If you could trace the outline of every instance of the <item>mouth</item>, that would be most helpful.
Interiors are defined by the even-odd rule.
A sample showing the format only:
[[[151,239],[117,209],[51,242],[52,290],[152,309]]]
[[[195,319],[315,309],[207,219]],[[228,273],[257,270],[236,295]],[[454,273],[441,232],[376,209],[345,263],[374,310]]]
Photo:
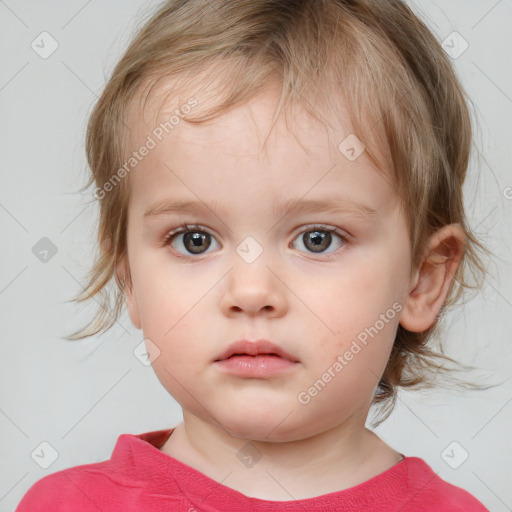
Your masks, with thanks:
[[[297,359],[282,348],[275,345],[267,340],[259,340],[256,342],[250,342],[246,340],[241,340],[232,344],[213,361],[219,369],[225,373],[244,378],[266,378],[274,376],[290,370],[298,366],[299,361]]]
[[[215,358],[214,363],[232,358],[241,357],[255,357],[266,356],[288,360],[291,362],[298,362],[298,359],[281,347],[278,346],[267,340],[247,341],[249,340],[239,340],[226,347],[228,348]]]

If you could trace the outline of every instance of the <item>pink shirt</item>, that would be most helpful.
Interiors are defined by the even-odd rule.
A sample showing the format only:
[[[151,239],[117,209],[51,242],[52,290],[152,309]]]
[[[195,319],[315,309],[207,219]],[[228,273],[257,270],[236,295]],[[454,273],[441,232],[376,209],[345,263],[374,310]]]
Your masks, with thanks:
[[[120,435],[109,460],[65,469],[46,476],[33,484],[19,504],[15,512],[179,512],[293,512],[331,512],[335,511],[352,512],[420,512],[424,511],[447,512],[489,512],[479,501],[466,491],[443,480],[419,457],[407,457],[382,473],[354,487],[308,499],[285,501],[271,501],[248,497],[206,476],[202,473],[159,450],[173,430],[167,429],[135,435],[127,434]]]

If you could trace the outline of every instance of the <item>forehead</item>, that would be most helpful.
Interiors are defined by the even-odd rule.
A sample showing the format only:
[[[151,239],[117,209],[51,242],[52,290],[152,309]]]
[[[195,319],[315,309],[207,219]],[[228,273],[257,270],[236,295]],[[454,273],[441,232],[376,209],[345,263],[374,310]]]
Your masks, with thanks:
[[[169,89],[165,86],[155,89],[144,110],[132,108],[130,112],[131,135],[129,141],[129,152],[137,151],[145,145],[152,146],[130,175],[132,193],[130,201],[139,209],[156,200],[171,197],[210,198],[228,204],[237,200],[230,192],[237,191],[239,201],[264,190],[265,195],[277,202],[288,197],[301,197],[307,195],[312,199],[338,192],[340,198],[365,198],[381,209],[389,205],[395,194],[389,168],[376,167],[367,156],[361,141],[355,135],[349,121],[349,114],[341,97],[337,102],[338,109],[325,117],[325,110],[311,103],[307,103],[317,114],[318,119],[300,105],[289,111],[283,110],[273,126],[273,119],[280,97],[280,85],[272,83],[259,95],[205,123],[191,124],[184,118],[199,115],[213,106],[218,99],[205,89],[166,95]],[[378,153],[379,161],[385,161],[382,153]]]

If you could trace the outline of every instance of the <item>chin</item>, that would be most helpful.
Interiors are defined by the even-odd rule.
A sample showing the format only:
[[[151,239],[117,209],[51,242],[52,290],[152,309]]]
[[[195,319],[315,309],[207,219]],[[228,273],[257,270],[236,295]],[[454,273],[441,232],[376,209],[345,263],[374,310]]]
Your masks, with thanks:
[[[284,414],[285,408],[268,409],[263,410],[255,408],[249,413],[232,408],[223,415],[219,414],[215,415],[216,419],[221,423],[224,429],[234,438],[243,439],[250,441],[269,442],[289,442],[301,440],[317,433],[311,430],[311,424],[310,420],[300,418],[297,410],[290,409]]]

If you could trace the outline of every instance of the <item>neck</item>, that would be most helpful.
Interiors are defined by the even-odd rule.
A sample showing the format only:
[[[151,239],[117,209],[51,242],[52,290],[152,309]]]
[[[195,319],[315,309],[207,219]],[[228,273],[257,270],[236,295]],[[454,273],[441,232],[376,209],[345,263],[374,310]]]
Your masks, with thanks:
[[[342,490],[359,484],[381,473],[401,460],[401,455],[383,442],[372,432],[364,428],[364,418],[351,417],[342,424],[308,437],[292,441],[271,442],[236,438],[225,431],[184,411],[184,422],[177,426],[161,450],[171,456],[201,472],[208,477],[247,496],[276,501],[303,499]]]

